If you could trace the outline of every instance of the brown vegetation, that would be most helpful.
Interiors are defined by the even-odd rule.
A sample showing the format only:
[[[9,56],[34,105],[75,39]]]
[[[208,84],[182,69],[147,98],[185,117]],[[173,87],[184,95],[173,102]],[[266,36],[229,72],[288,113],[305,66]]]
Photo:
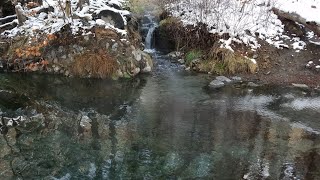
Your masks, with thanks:
[[[104,78],[108,78],[112,76],[117,70],[118,68],[118,64],[116,60],[107,53],[107,50],[103,49],[98,49],[100,50],[92,51],[88,51],[82,54],[75,57],[75,60],[71,68],[71,72],[76,76],[83,77]]]
[[[227,74],[246,73],[253,73],[257,72],[258,68],[257,64],[253,63],[250,59],[244,56],[237,52],[233,52],[227,49],[217,48],[212,48],[209,54],[211,54],[210,55],[207,60],[200,61],[199,66],[198,64],[199,71],[209,72],[218,74],[222,74],[229,73]]]
[[[236,49],[235,53],[227,49],[220,48],[219,39],[227,39],[230,37],[226,34],[220,36],[216,34],[209,33],[207,26],[204,24],[200,23],[196,26],[183,26],[179,19],[171,17],[168,17],[160,22],[160,31],[164,31],[163,35],[164,34],[169,34],[169,38],[175,42],[177,50],[186,52],[186,59],[187,65],[192,66],[196,70],[203,72],[208,72],[218,74],[224,74],[247,73],[254,73],[258,70],[258,66],[254,63],[247,57],[243,55],[247,50],[240,47],[234,49]],[[196,52],[201,52],[200,55],[196,55]],[[192,63],[193,60],[197,60],[197,62]]]
[[[197,26],[183,26],[182,22],[179,21],[179,19],[172,17],[167,17],[167,18],[161,21],[160,24],[160,31],[165,31],[168,37],[171,37],[176,43],[176,49],[178,49],[187,50],[200,48],[201,49],[207,49],[209,48],[218,40],[216,35],[209,33],[208,29],[206,24],[200,23],[197,24]]]

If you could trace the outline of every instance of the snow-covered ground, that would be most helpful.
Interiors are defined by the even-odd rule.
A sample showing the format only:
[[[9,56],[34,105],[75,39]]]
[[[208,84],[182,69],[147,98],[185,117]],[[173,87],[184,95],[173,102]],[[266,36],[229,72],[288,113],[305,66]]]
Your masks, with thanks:
[[[292,38],[284,35],[284,26],[278,18],[272,11],[273,6],[274,7],[286,12],[297,13],[308,21],[313,21],[320,24],[320,0],[209,0],[181,0],[166,6],[176,18],[178,16],[185,25],[196,25],[199,21],[207,24],[211,33],[215,33],[222,34],[227,33],[231,36],[229,40],[222,40],[222,46],[231,49],[230,44],[234,41],[244,43],[251,47],[253,50],[260,47],[255,34],[258,34],[258,38],[262,39],[271,44],[279,48],[287,47],[295,49],[299,51],[305,48],[306,43],[302,41],[298,37]],[[315,38],[315,34],[309,31],[308,38],[310,39]],[[290,43],[285,44],[283,40],[289,41]],[[317,36],[315,40],[319,40]]]
[[[79,17],[77,18],[65,17],[65,11],[64,13],[65,4],[64,0],[59,3],[59,0],[43,0],[43,5],[32,9],[29,9],[25,7],[20,7],[24,10],[24,14],[27,18],[27,21],[23,25],[10,30],[1,33],[6,36],[11,37],[15,36],[19,34],[23,34],[33,36],[39,33],[51,34],[56,32],[60,30],[65,24],[70,24],[73,33],[86,33],[86,30],[90,29],[97,25],[101,26],[105,26],[105,28],[111,28],[116,30],[120,33],[124,34],[127,33],[123,30],[118,29],[109,23],[99,19],[94,20],[92,15],[97,14],[103,10],[108,10],[113,11],[122,15],[124,21],[126,24],[126,20],[124,16],[130,14],[130,12],[125,10],[119,10],[113,7],[114,6],[122,7],[125,0],[90,0],[90,5],[84,4],[82,9],[77,7],[78,0],[71,0],[72,10],[73,17]],[[53,12],[44,13],[46,12],[36,13],[40,10],[44,8],[48,8],[53,6]],[[13,20],[17,22],[18,24],[17,20]]]

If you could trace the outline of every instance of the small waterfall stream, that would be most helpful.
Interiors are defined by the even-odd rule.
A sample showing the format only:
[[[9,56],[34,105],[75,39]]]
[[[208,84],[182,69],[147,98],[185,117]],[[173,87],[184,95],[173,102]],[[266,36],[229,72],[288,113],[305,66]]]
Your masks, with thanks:
[[[147,15],[145,16],[148,20],[147,24],[143,24],[144,27],[148,27],[148,32],[145,39],[145,49],[149,50],[153,48],[153,42],[154,32],[155,30],[158,26],[157,22],[155,21],[155,17],[150,15]]]

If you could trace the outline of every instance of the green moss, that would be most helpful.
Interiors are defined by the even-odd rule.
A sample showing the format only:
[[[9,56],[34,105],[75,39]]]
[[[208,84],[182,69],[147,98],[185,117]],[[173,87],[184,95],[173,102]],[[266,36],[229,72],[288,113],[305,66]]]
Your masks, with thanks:
[[[199,50],[193,50],[189,51],[186,55],[185,60],[186,58],[186,64],[189,65],[190,65],[192,61],[201,57],[202,56],[202,52]]]
[[[220,74],[224,74],[226,69],[226,65],[223,63],[219,62],[215,64],[214,69],[215,73]]]

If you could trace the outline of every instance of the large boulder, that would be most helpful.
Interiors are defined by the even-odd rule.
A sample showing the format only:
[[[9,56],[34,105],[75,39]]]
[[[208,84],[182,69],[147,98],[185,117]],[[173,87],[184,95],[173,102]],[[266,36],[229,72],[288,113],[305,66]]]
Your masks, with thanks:
[[[125,21],[123,16],[119,13],[114,11],[108,10],[102,10],[101,12],[96,15],[95,19],[101,19],[107,23],[109,23],[115,27],[120,29],[124,29],[125,25]]]

